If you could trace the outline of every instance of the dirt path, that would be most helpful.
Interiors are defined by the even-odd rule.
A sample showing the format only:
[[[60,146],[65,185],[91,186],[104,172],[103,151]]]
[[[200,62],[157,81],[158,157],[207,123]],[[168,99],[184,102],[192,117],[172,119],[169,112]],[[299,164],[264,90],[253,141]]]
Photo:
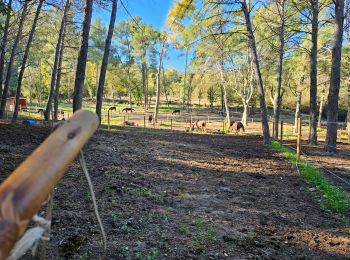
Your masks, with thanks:
[[[350,226],[338,218],[321,211],[316,198],[306,185],[296,174],[292,166],[270,148],[264,147],[259,137],[187,134],[153,130],[119,128],[112,132],[99,131],[85,149],[88,167],[92,176],[100,209],[108,236],[107,259],[150,259],[244,259],[248,258],[277,259],[350,259]],[[101,253],[101,240],[95,220],[86,182],[78,164],[74,163],[55,191],[55,200],[52,239],[50,243],[49,259],[96,259]],[[28,153],[43,140],[48,131],[41,129],[0,125],[0,142],[1,178],[8,175]]]

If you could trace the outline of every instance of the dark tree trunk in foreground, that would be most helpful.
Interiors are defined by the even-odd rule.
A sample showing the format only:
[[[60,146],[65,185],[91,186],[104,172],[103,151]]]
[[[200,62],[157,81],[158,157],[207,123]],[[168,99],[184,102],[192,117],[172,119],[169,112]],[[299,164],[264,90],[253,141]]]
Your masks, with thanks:
[[[4,26],[2,43],[1,47],[0,62],[0,97],[1,99],[3,88],[2,90],[3,84],[2,85],[3,80],[4,71],[5,57],[9,31],[9,27],[11,15],[11,12],[9,11],[6,17],[5,26]],[[8,11],[9,9],[10,11],[12,7],[12,0],[9,0],[8,4],[7,5]]]
[[[336,152],[337,131],[338,123],[338,104],[340,84],[341,57],[342,51],[343,28],[344,16],[344,0],[335,0],[335,24],[333,44],[332,55],[332,65],[331,72],[330,85],[328,99],[327,127],[326,142],[325,147],[325,151],[332,153]]]
[[[73,104],[73,110],[74,112],[82,108],[82,102],[85,74],[86,65],[88,50],[88,44],[92,13],[93,4],[93,0],[85,0],[84,17],[81,34],[81,44],[79,52],[76,73],[74,89]]]
[[[273,134],[274,138],[277,138],[279,133],[278,128],[279,130],[279,124],[281,109],[282,102],[281,91],[282,83],[283,69],[284,49],[285,41],[284,37],[285,21],[285,0],[281,0],[276,2],[279,9],[280,20],[281,24],[279,30],[279,50],[278,52],[279,56],[278,65],[277,86],[275,91],[274,100],[274,114],[273,118],[274,126],[274,132]]]
[[[113,0],[112,3],[112,8],[109,26],[108,32],[105,43],[104,53],[101,67],[99,80],[97,93],[96,112],[99,118],[99,119],[101,123],[101,116],[102,102],[104,91],[104,86],[106,73],[108,64],[108,60],[110,51],[111,42],[112,40],[115,23],[117,10],[117,0]]]
[[[319,11],[318,0],[310,0],[312,16],[312,44],[310,56],[310,110],[309,133],[309,143],[315,145],[317,144],[317,60],[318,42],[317,44],[318,38],[318,19]]]
[[[350,143],[350,80],[349,78],[348,87],[348,105],[347,120],[347,128],[348,136],[348,140]]]
[[[256,43],[251,22],[250,13],[247,7],[246,0],[240,0],[242,12],[244,13],[249,42],[250,48],[252,52],[252,59],[254,66],[259,95],[261,114],[263,132],[264,140],[264,144],[270,144],[270,138],[269,127],[267,117],[267,112],[266,105],[264,88],[262,78],[259,61],[256,47]]]
[[[50,115],[52,106],[52,100],[54,96],[55,86],[56,81],[57,77],[57,72],[59,60],[61,46],[62,44],[62,39],[64,34],[64,30],[68,12],[69,7],[70,3],[70,0],[67,0],[62,18],[57,42],[55,52],[54,64],[53,65],[51,76],[50,90],[46,107],[46,109],[44,113],[45,121],[47,121],[50,119]]]
[[[154,116],[154,122],[157,123],[158,119],[158,114],[160,98],[161,77],[162,61],[164,48],[166,40],[167,39],[164,39],[161,45],[159,60],[157,75],[157,79],[156,96],[156,100]]]
[[[13,115],[12,122],[15,122],[17,119],[19,107],[19,100],[21,93],[22,81],[24,74],[28,57],[29,56],[29,52],[34,35],[41,10],[44,0],[40,0],[38,4],[33,22],[31,29],[29,33],[28,41],[24,52],[22,63],[19,74],[18,79],[16,97],[14,114]],[[30,96],[30,104],[31,102],[31,94]]]
[[[0,114],[0,118],[3,118],[4,116],[5,111],[6,107],[6,101],[8,93],[12,72],[12,68],[16,54],[17,49],[21,36],[22,38],[22,33],[24,21],[27,14],[28,5],[28,1],[25,1],[23,5],[22,11],[19,22],[17,34],[13,44],[11,53],[7,69],[6,77],[1,102]]]

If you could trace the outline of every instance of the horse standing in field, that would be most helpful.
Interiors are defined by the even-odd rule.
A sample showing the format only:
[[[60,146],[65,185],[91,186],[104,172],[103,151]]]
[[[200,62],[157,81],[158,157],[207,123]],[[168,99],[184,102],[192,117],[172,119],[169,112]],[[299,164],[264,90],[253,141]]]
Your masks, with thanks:
[[[198,120],[192,124],[192,129],[191,127],[192,131],[193,131],[196,126],[197,129],[201,129],[203,133],[204,131],[205,133],[206,129],[207,122],[204,121],[200,121]]]
[[[126,107],[122,109],[122,112],[129,112],[130,111],[131,112],[136,111],[132,108]]]
[[[177,114],[180,115],[180,111],[181,110],[177,109],[173,111],[172,114],[173,115]]]
[[[238,134],[238,132],[242,129],[243,132],[245,132],[245,130],[244,125],[240,122],[238,122],[232,121],[230,125],[230,131],[236,133],[234,134]]]

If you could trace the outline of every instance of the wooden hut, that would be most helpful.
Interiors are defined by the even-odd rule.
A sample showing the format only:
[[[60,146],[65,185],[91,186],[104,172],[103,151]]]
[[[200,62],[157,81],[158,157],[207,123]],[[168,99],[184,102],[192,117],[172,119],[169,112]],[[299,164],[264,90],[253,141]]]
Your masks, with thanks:
[[[6,110],[13,112],[15,107],[16,97],[8,97],[6,100]],[[25,97],[20,97],[19,102],[19,109],[22,110],[26,109],[27,107],[27,102]]]

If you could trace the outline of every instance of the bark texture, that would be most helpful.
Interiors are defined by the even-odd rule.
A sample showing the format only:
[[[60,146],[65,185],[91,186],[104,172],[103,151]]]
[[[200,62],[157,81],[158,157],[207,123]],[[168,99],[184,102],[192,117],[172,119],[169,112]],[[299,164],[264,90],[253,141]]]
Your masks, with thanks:
[[[316,145],[317,143],[317,64],[318,38],[318,19],[319,9],[318,0],[310,0],[311,7],[312,19],[312,35],[311,39],[312,45],[310,55],[310,112],[309,133],[309,143]]]
[[[262,77],[260,67],[257,51],[256,44],[251,21],[250,13],[245,0],[240,0],[242,12],[243,12],[245,19],[248,37],[250,47],[252,54],[252,61],[254,65],[256,80],[258,87],[260,105],[261,113],[262,125],[264,140],[264,144],[270,144],[270,137],[268,121],[267,116],[267,111],[266,107],[265,94]]]
[[[328,99],[327,127],[326,142],[325,147],[325,151],[332,153],[336,153],[337,150],[336,145],[337,138],[338,118],[338,104],[340,84],[341,61],[342,45],[343,34],[344,12],[344,0],[335,0],[335,10],[334,35],[332,53],[332,65],[331,72],[330,85]]]
[[[73,101],[73,112],[74,112],[82,108],[82,101],[84,85],[85,75],[86,64],[88,51],[88,45],[89,35],[91,24],[92,13],[93,5],[93,0],[85,0],[84,13],[83,23],[81,33],[81,41],[77,64],[75,80],[74,88]]]
[[[102,61],[99,80],[98,84],[97,97],[96,108],[96,112],[99,118],[99,119],[101,123],[101,117],[102,103],[104,92],[104,86],[107,69],[110,50],[114,29],[117,11],[117,0],[113,0],[112,3],[112,8],[108,32],[105,43],[104,53]]]

